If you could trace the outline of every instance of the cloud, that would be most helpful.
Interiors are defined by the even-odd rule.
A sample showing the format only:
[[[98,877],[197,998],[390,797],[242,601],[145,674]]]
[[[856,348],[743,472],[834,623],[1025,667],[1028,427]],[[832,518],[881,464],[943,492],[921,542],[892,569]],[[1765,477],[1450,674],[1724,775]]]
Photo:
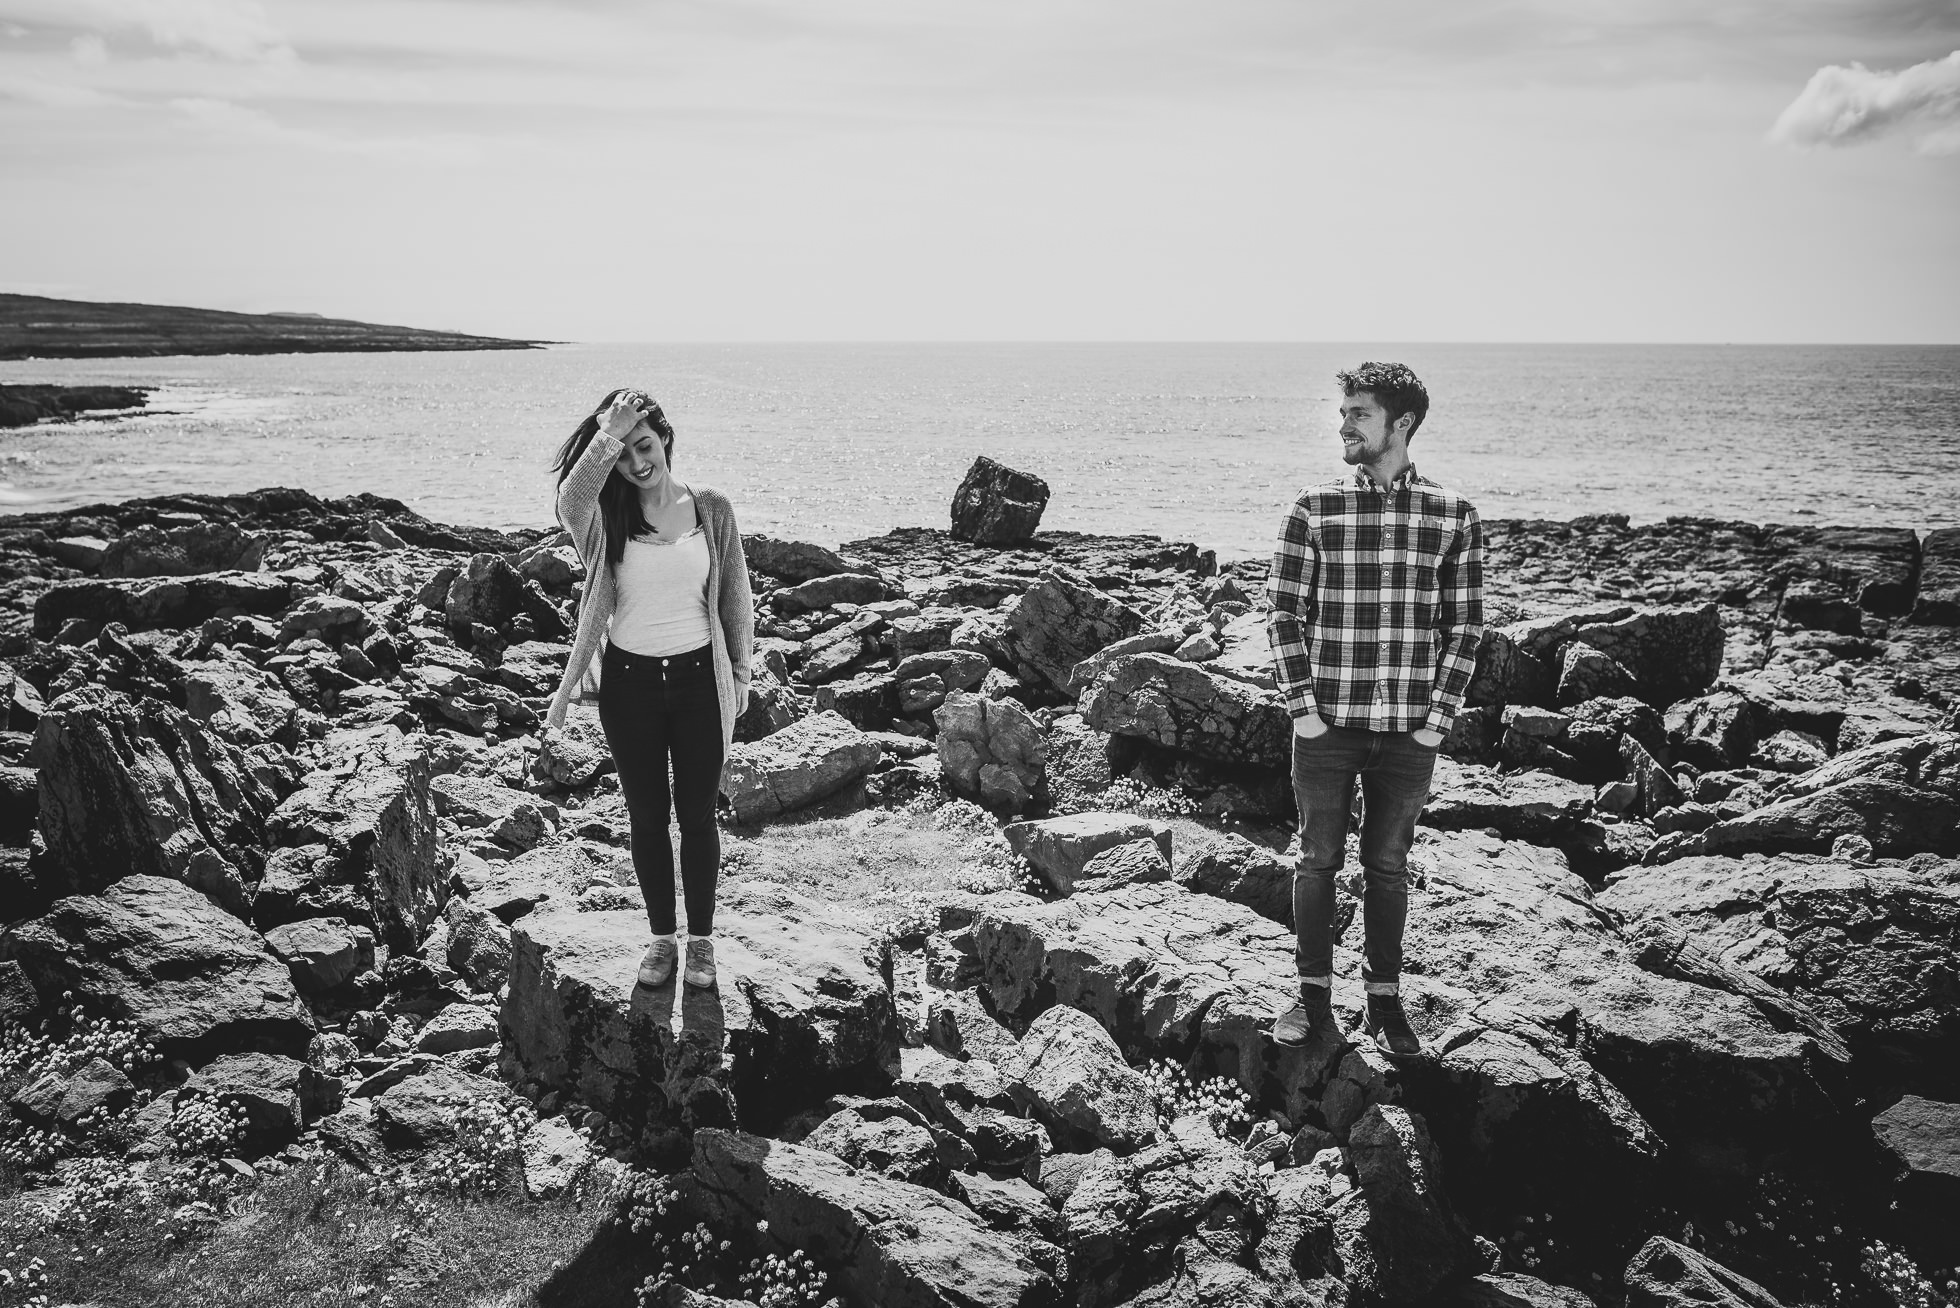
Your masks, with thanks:
[[[97,108],[124,102],[119,98],[89,87],[20,76],[0,74],[0,99],[8,99],[54,109],[76,109]]]
[[[1821,67],[1794,101],[1784,110],[1768,135],[1771,142],[1800,148],[1853,145],[1892,135],[1907,135],[1922,153],[1960,153],[1960,49],[1944,58],[1923,62],[1895,72],[1869,69],[1858,63]]]
[[[293,53],[287,40],[269,18],[260,0],[0,0],[0,15],[26,24],[82,27],[110,35],[131,30],[147,33],[152,42],[166,49],[218,55],[224,58],[249,62],[290,59]]]

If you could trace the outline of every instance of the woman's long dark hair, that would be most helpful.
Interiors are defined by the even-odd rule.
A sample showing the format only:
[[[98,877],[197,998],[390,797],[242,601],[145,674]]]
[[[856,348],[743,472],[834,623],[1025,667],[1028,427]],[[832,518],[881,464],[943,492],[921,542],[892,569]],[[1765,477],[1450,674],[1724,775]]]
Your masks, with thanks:
[[[646,534],[652,530],[644,515],[637,489],[612,468],[598,496],[606,531],[608,563],[616,567],[623,558],[625,544],[630,537]],[[562,483],[583,454],[600,428],[600,420],[619,396],[632,392],[634,388],[619,388],[607,394],[592,414],[585,418],[559,449],[554,465],[558,484]],[[671,469],[674,444],[674,430],[657,403],[653,403],[645,418],[661,440]]]

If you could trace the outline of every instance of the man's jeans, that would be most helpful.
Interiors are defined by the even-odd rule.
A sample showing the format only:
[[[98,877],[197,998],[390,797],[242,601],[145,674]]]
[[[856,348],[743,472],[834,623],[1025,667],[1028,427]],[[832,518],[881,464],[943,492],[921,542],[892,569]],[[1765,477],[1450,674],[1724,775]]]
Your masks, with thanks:
[[[1301,978],[1329,977],[1333,970],[1332,922],[1335,908],[1335,876],[1343,865],[1354,783],[1359,776],[1365,805],[1359,852],[1365,878],[1362,902],[1365,941],[1363,977],[1368,989],[1391,989],[1399,981],[1407,906],[1407,859],[1416,821],[1425,804],[1438,751],[1416,744],[1411,733],[1375,732],[1331,726],[1325,734],[1311,739],[1293,736],[1293,783],[1300,814],[1301,855],[1293,880],[1293,906],[1297,940],[1296,967]]]

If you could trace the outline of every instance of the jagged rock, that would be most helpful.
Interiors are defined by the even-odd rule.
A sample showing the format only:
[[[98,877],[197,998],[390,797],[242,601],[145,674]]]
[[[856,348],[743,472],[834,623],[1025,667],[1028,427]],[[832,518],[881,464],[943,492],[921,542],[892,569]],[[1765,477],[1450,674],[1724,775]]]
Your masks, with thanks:
[[[835,1277],[851,1300],[894,1308],[962,1308],[982,1304],[1004,1308],[1048,1308],[1061,1302],[1054,1281],[1019,1251],[1012,1237],[989,1230],[967,1207],[932,1190],[856,1171],[826,1152],[712,1128],[694,1133],[692,1167],[701,1203],[711,1220],[749,1228],[766,1221],[769,1247],[808,1250],[836,1270]]]
[[[748,565],[755,571],[793,583],[854,571],[853,565],[831,550],[805,542],[777,540],[765,535],[756,534],[743,536],[743,547]]]
[[[432,1060],[374,1097],[374,1117],[381,1136],[392,1152],[418,1152],[456,1139],[460,1107],[476,1102],[509,1103],[512,1093],[496,1079],[467,1072],[440,1060]]]
[[[944,703],[950,692],[973,690],[980,685],[990,667],[986,657],[974,651],[949,649],[930,653],[915,653],[903,659],[892,672],[899,712],[912,716],[930,713]]]
[[[539,778],[570,789],[583,788],[611,764],[611,756],[595,714],[576,710],[568,714],[562,726],[545,728],[540,734],[539,752],[533,770]]]
[[[196,1096],[239,1105],[245,1109],[247,1157],[255,1157],[290,1143],[306,1126],[341,1107],[339,1082],[323,1076],[309,1064],[290,1057],[260,1052],[223,1055],[192,1075],[171,1097],[178,1102]]]
[[[757,668],[752,676],[748,705],[735,724],[734,739],[738,742],[747,743],[759,740],[785,728],[810,712],[807,702],[788,687],[766,668]]]
[[[839,604],[868,605],[894,597],[892,590],[882,578],[862,573],[845,572],[818,576],[772,594],[768,602],[775,611],[790,615],[814,612]]]
[[[1018,1039],[983,1008],[975,991],[968,989],[931,993],[927,1016],[928,1036],[938,1048],[970,1060],[981,1060],[996,1065],[1011,1063],[1018,1054]]]
[[[1062,1236],[1060,1217],[1041,1191],[1018,1177],[996,1179],[983,1174],[957,1173],[949,1178],[948,1189],[994,1229],[1005,1231],[1026,1231],[1051,1240]]]
[[[1924,625],[1960,626],[1960,528],[1938,528],[1927,533],[1922,542],[1922,556],[1917,596],[1912,612],[1912,622]]]
[[[263,936],[268,947],[289,966],[295,984],[303,993],[316,994],[330,990],[361,972],[373,969],[375,958],[373,937],[363,928],[351,927],[339,917],[311,918],[274,927]]]
[[[1638,871],[1599,894],[1599,905],[1625,919],[1629,933],[1664,924],[1722,962],[1745,970],[1828,1023],[1832,1031],[1905,1073],[1937,1063],[1960,1031],[1960,1004],[1935,981],[1943,962],[1960,950],[1960,884],[1903,868],[1856,866],[1798,857],[1753,854],[1740,857],[1693,857]],[[1772,1011],[1769,1016],[1789,1029],[1798,1029],[1790,1018]]]
[[[1781,772],[1802,773],[1820,766],[1828,760],[1829,752],[1821,740],[1809,733],[1786,729],[1775,733],[1757,745],[1750,760],[1758,766]]]
[[[1583,784],[1540,772],[1504,774],[1439,756],[1432,777],[1430,797],[1419,822],[1442,831],[1494,828],[1507,838],[1551,843],[1571,833],[1590,805],[1592,790]]]
[[[1563,650],[1555,698],[1560,706],[1573,705],[1598,697],[1615,698],[1638,694],[1638,688],[1635,676],[1620,662],[1581,640],[1574,640]]]
[[[861,610],[840,624],[813,637],[806,643],[806,658],[798,675],[805,684],[814,686],[843,677],[879,655],[877,634],[885,626],[885,619],[873,611]]]
[[[761,822],[806,806],[837,792],[870,772],[884,758],[881,745],[834,712],[814,714],[758,742],[735,745],[724,773],[723,790],[740,822]]]
[[[880,733],[891,728],[896,709],[895,679],[888,672],[866,672],[846,679],[829,681],[817,687],[811,700],[815,712],[834,712],[861,730]]]
[[[525,1135],[521,1143],[526,1193],[534,1200],[546,1200],[560,1197],[573,1187],[589,1167],[591,1158],[585,1139],[562,1120],[548,1119],[537,1122]]]
[[[755,887],[724,892],[715,923],[719,985],[708,991],[636,988],[634,976],[648,939],[644,913],[628,911],[536,914],[520,919],[512,930],[513,962],[503,1011],[505,1075],[572,1092],[644,1139],[671,1147],[677,1132],[737,1123],[743,1113],[811,1103],[834,1091],[876,1091],[889,1084],[898,1064],[898,1018],[882,977],[866,960],[872,944],[844,911]]]
[[[1650,819],[1663,810],[1681,805],[1687,798],[1674,779],[1637,740],[1630,736],[1621,736],[1619,751],[1625,766],[1626,780],[1635,786],[1636,798],[1633,808],[1639,815]]]
[[[1276,694],[1167,655],[1142,653],[1112,659],[1105,667],[1101,678],[1082,694],[1081,711],[1088,725],[1208,760],[1273,768],[1287,767],[1291,759],[1292,722]]]
[[[443,1008],[418,1032],[415,1046],[418,1051],[437,1054],[494,1047],[500,1041],[496,1015],[492,1010],[472,1004],[456,1003]]]
[[[1330,1271],[1364,1295],[1386,1303],[1419,1303],[1472,1266],[1475,1255],[1470,1233],[1455,1212],[1444,1189],[1440,1154],[1431,1140],[1422,1119],[1397,1106],[1376,1105],[1368,1109],[1350,1130],[1348,1152],[1361,1187],[1335,1202],[1329,1214],[1332,1230]]]
[[[135,578],[238,571],[257,572],[270,539],[265,533],[247,532],[230,523],[205,522],[196,525],[161,529],[153,525],[139,525],[106,545],[102,552],[97,572],[104,578]]]
[[[17,1116],[30,1123],[45,1128],[55,1126],[72,1127],[91,1114],[119,1112],[134,1100],[135,1086],[121,1070],[98,1055],[69,1074],[50,1072],[21,1087],[9,1101]]]
[[[1855,636],[1862,633],[1862,620],[1858,604],[1839,586],[1829,581],[1795,581],[1785,588],[1777,615],[1798,627]]]
[[[1942,1203],[1949,1208],[1960,1201],[1960,1104],[1942,1102],[1908,1094],[1872,1120],[1873,1135],[1899,1183],[1903,1198],[1932,1206]]]
[[[275,740],[288,746],[298,743],[301,728],[300,707],[278,678],[237,658],[186,664],[186,712],[223,739],[235,745],[250,746]]]
[[[1159,629],[1152,629],[1116,641],[1079,661],[1071,672],[1063,691],[1076,698],[1101,679],[1109,663],[1126,655],[1142,653],[1172,653],[1180,646],[1181,638],[1176,632]],[[1272,684],[1269,675],[1266,688],[1270,689]],[[1213,667],[1214,672],[1224,671]]]
[[[551,812],[532,795],[485,778],[446,775],[433,777],[428,785],[437,816],[453,820],[466,831],[476,832],[510,849],[521,851],[532,849],[552,833],[555,824]]]
[[[314,636],[333,645],[350,639],[358,641],[375,627],[371,614],[356,601],[335,595],[314,595],[301,600],[284,614],[281,621],[282,638]]]
[[[847,1107],[829,1116],[798,1143],[804,1147],[826,1151],[852,1166],[895,1180],[920,1185],[934,1185],[944,1178],[945,1171],[936,1142],[928,1129],[901,1116],[886,1116],[870,1119]]]
[[[1829,526],[1776,528],[1777,533],[1793,545],[1795,555],[1811,574],[1834,582],[1855,598],[1860,608],[1880,616],[1902,616],[1911,609],[1920,567],[1920,542],[1911,528]]]
[[[917,615],[893,619],[889,627],[893,648],[893,656],[901,661],[919,654],[951,650],[953,634],[966,619],[967,615],[963,609],[934,606],[925,608]]]
[[[1644,610],[1614,621],[1579,625],[1571,636],[1621,664],[1633,675],[1642,698],[1659,707],[1709,690],[1721,670],[1725,635],[1718,606],[1710,602],[1701,606]]]
[[[1105,1269],[1125,1258],[1163,1248],[1200,1225],[1256,1239],[1263,1186],[1242,1151],[1232,1142],[1220,1139],[1203,1118],[1193,1116],[1173,1122],[1168,1137],[1129,1158],[1109,1158],[1088,1166],[1063,1206],[1063,1219],[1071,1251],[1086,1269]]]
[[[447,931],[446,962],[479,992],[494,992],[508,981],[512,956],[511,935],[509,926],[473,899],[459,895],[451,898],[443,913]]]
[[[1138,634],[1147,625],[1143,616],[1130,606],[1099,591],[1084,577],[1063,568],[1051,568],[1006,611],[1000,641],[1023,680],[1065,691],[1077,663],[1118,640]]]
[[[1583,1292],[1564,1286],[1549,1283],[1521,1273],[1484,1273],[1466,1280],[1447,1302],[1461,1308],[1596,1308],[1595,1301]]]
[[[1629,1262],[1624,1274],[1627,1308],[1783,1308],[1781,1302],[1759,1285],[1689,1247],[1658,1235],[1651,1237]]]
[[[78,619],[104,625],[118,622],[131,632],[159,629],[179,630],[200,625],[221,612],[272,615],[284,610],[290,601],[291,585],[287,579],[269,574],[240,572],[203,575],[182,579],[89,580],[57,583],[34,602],[34,635],[51,640],[67,622]]]
[[[237,1050],[303,1053],[313,1035],[313,1022],[295,990],[286,965],[267,950],[257,933],[192,889],[173,880],[133,875],[110,885],[101,894],[61,898],[43,916],[15,923],[0,933],[0,958],[16,959],[37,993],[49,1001],[69,990],[98,1012],[128,1021],[152,1036],[168,1056],[196,1057]]]
[[[1174,878],[1194,890],[1240,904],[1283,926],[1292,926],[1292,898],[1293,864],[1239,835],[1224,832],[1213,840],[1180,844]]]
[[[524,696],[548,696],[555,692],[570,653],[569,647],[560,643],[534,640],[515,643],[504,649],[494,675],[505,688]]]
[[[1763,852],[1826,853],[1840,835],[1862,835],[1879,856],[1902,856],[1919,852],[1960,853],[1960,733],[1933,732],[1870,746],[1842,755],[1790,782],[1777,801],[1697,832],[1666,837],[1649,852],[1649,862],[1663,862],[1699,854]]]
[[[1156,1141],[1158,1134],[1154,1101],[1142,1074],[1129,1067],[1116,1043],[1092,1015],[1059,1004],[1037,1016],[1020,1041],[1018,1063],[1011,1080],[1012,1093],[1057,1135],[1059,1145],[1083,1149],[1106,1147],[1125,1155]]]
[[[258,880],[268,821],[278,797],[266,787],[248,757],[172,706],[148,697],[131,697],[98,685],[86,685],[54,700],[38,726],[30,759],[39,772],[39,826],[48,851],[44,881],[59,892],[92,893],[121,875],[163,876],[186,881],[241,916],[249,909],[248,882]]]
[[[1666,725],[1670,738],[1677,742],[1678,756],[1706,770],[1718,770],[1746,763],[1759,741],[1774,732],[1774,715],[1765,705],[1735,690],[1722,690],[1674,704],[1667,710]]]
[[[1165,825],[1127,814],[1108,812],[1091,812],[1010,824],[1002,830],[1012,852],[1028,861],[1057,894],[1069,894],[1088,863],[1103,852],[1139,839],[1155,841],[1167,862],[1171,855],[1171,832]]]
[[[1555,679],[1553,671],[1539,654],[1528,651],[1510,631],[1487,625],[1480,643],[1476,668],[1465,696],[1467,707],[1516,704],[1546,704],[1552,699]]]
[[[502,632],[520,615],[530,618],[534,636],[552,641],[567,634],[562,618],[534,582],[525,580],[504,556],[490,553],[477,553],[458,571],[443,597],[441,607],[450,630],[460,639],[467,639],[476,624]]]
[[[1158,842],[1150,838],[1139,838],[1096,854],[1084,866],[1075,883],[1077,890],[1107,890],[1127,885],[1171,880],[1170,866]]]
[[[1045,771],[1045,751],[1042,733],[1024,708],[1011,701],[998,701],[963,692],[954,692],[932,713],[937,729],[935,744],[944,781],[956,793],[998,811],[1012,813],[1025,809],[1042,787]]]
[[[951,533],[954,538],[988,546],[1014,546],[1033,537],[1049,497],[1049,486],[1039,477],[1009,468],[985,456],[977,456],[955,493],[951,508]]]
[[[328,758],[271,816],[266,826],[271,841],[282,847],[323,845],[332,880],[357,887],[371,906],[379,934],[392,950],[414,950],[439,912],[448,892],[437,856],[437,831],[430,798],[430,763],[422,737],[405,737],[392,726],[353,732],[329,741]]]

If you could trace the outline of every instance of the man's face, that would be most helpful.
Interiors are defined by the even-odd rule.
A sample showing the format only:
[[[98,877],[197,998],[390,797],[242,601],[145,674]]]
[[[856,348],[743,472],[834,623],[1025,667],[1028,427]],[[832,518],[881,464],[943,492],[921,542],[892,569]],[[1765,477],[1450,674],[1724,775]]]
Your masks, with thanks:
[[[1343,397],[1340,407],[1340,432],[1343,444],[1343,459],[1347,464],[1358,466],[1379,462],[1387,453],[1393,439],[1387,413],[1371,392],[1358,391]]]

